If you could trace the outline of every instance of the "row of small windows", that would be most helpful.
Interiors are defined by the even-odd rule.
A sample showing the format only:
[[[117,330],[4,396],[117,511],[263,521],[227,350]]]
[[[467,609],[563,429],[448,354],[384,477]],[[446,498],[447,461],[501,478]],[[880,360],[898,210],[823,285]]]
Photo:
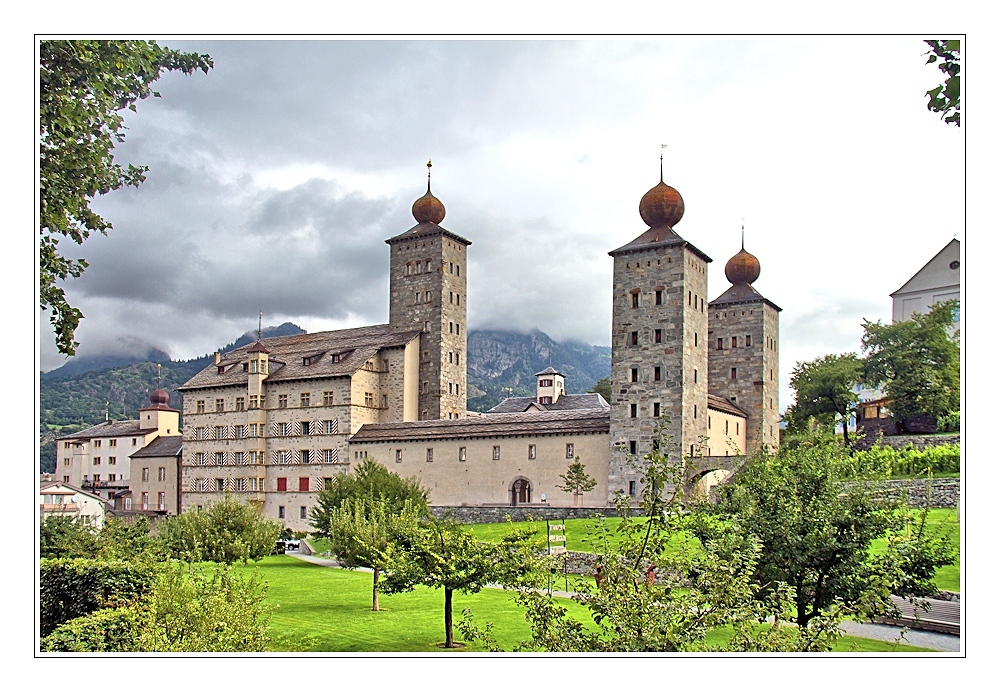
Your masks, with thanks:
[[[646,267],[652,267],[652,261],[647,259]],[[665,261],[669,264],[672,264],[672,258],[668,256]],[[642,266],[640,262],[635,262],[635,268],[638,269]],[[631,262],[626,262],[626,269],[631,269]],[[657,266],[661,266],[661,259],[658,258],[656,261]]]
[[[688,306],[693,306],[696,310],[700,310],[700,312],[704,312],[704,298],[700,298],[696,294],[692,294],[692,291],[688,291],[687,302]],[[699,307],[699,300],[700,302],[700,309]]]
[[[738,348],[741,341],[740,337],[736,336],[730,336],[730,348]],[[725,345],[726,339],[722,337],[718,337],[716,341],[716,350],[723,350]],[[746,347],[752,347],[752,339],[751,335],[745,335],[742,341]]]
[[[527,447],[527,460],[535,460],[537,457],[537,446],[530,443]],[[565,457],[568,459],[573,459],[575,454],[575,448],[573,443],[567,443],[565,446]],[[458,448],[457,457],[459,462],[463,462],[467,461],[467,447],[463,446]],[[498,461],[501,460],[501,445],[494,445],[492,448],[492,460]],[[395,449],[395,459],[396,463],[403,463],[404,457],[404,449]],[[434,462],[434,448],[426,448],[425,462]]]
[[[631,292],[631,306],[634,308],[638,308],[641,306],[640,289],[633,289]],[[654,292],[654,305],[664,305],[664,289],[656,289]]]
[[[640,343],[640,331],[630,331],[628,337],[628,341],[629,345],[636,346]],[[657,328],[653,330],[652,340],[654,344],[663,343],[663,329]],[[698,345],[699,339],[698,332],[693,332],[693,343],[696,348]]]
[[[404,275],[413,275],[427,273],[431,273],[433,265],[431,260],[419,260],[421,261],[410,262],[406,263],[404,270]],[[457,276],[461,276],[461,269],[458,263],[448,262],[448,269],[449,273]]]
[[[658,402],[652,402],[651,409],[652,417],[659,418],[661,414],[661,404]],[[639,413],[638,406],[637,404],[630,404],[630,418],[637,418]]]
[[[271,435],[267,435],[267,425],[263,423],[253,423],[242,425],[226,426],[222,425],[211,428],[200,426],[194,429],[194,440],[201,440],[213,439],[217,440],[268,437],[306,436],[314,434],[339,434],[339,419],[321,421],[300,421],[271,423]],[[213,432],[215,437],[209,437],[209,431]]]
[[[423,303],[428,304],[432,302],[432,291],[423,291],[425,292],[416,291],[414,294],[414,303],[419,304]],[[461,305],[461,301],[462,297],[461,294],[449,291],[449,303],[456,305]]]
[[[265,465],[268,453],[257,450],[245,451],[225,452],[219,451],[212,453],[197,452],[193,456],[193,466]],[[334,464],[339,463],[339,450],[333,449],[313,450],[304,449],[300,450],[272,450],[272,460],[274,464],[283,465],[294,463],[305,464],[321,463],[326,464]]]
[[[457,323],[449,322],[449,332],[457,335],[461,335],[461,324]]]
[[[69,449],[73,446],[82,446],[83,441],[64,441],[64,449]],[[95,439],[91,441],[93,448],[102,448],[103,440],[99,439]],[[108,447],[117,447],[118,441],[117,439],[107,439]],[[133,437],[131,440],[131,446],[135,447],[138,443],[138,438]]]
[[[250,395],[246,397],[240,396],[235,398],[233,411],[239,411],[262,408],[266,405],[265,395]],[[311,392],[303,392],[298,395],[298,407],[303,408],[314,406]],[[289,404],[293,399],[287,394],[278,394],[276,402],[278,409],[289,408]],[[335,392],[326,390],[322,395],[322,406],[331,406],[335,404]],[[214,402],[214,412],[221,413],[226,411],[226,400],[218,397]],[[196,413],[207,413],[206,400],[196,400]],[[460,353],[455,353],[454,362],[459,363]],[[95,439],[95,446],[100,446],[100,441]],[[366,368],[374,371],[377,366],[373,364],[371,368]],[[137,443],[133,437],[133,446]],[[450,363],[453,355],[449,354]],[[385,368],[380,372],[386,372]],[[367,397],[371,393],[365,393]],[[67,447],[71,443],[66,443]],[[388,398],[384,395],[384,399]]]
[[[143,510],[149,510],[150,508],[148,492],[141,492],[140,508]],[[157,500],[157,510],[162,511],[167,510],[165,501],[166,497],[164,492],[159,492]],[[124,497],[124,510],[132,510],[132,497]]]

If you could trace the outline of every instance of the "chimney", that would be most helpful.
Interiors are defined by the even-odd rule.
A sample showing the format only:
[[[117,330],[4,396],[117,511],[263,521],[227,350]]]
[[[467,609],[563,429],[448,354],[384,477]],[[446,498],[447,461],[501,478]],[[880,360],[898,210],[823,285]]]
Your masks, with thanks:
[[[220,351],[219,353],[218,351],[214,353],[214,363],[215,365],[219,365],[221,361]]]

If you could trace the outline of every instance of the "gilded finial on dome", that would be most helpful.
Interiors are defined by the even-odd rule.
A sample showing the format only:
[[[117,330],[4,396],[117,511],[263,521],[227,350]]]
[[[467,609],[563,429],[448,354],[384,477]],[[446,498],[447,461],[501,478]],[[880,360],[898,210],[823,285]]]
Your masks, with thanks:
[[[745,223],[741,223],[741,250],[729,260],[725,267],[725,275],[732,285],[752,284],[760,275],[760,264],[757,258],[745,250],[744,244],[745,232]]]
[[[427,163],[428,175],[427,190],[426,194],[415,201],[412,207],[412,212],[414,217],[418,223],[430,223],[439,224],[445,216],[445,207],[431,192],[430,179],[432,163],[429,159]]]

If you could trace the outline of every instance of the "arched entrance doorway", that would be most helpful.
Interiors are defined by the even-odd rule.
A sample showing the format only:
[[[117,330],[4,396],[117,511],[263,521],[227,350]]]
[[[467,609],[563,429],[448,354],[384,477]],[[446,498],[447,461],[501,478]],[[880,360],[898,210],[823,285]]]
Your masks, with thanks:
[[[527,504],[531,502],[531,484],[527,479],[519,478],[511,484],[511,506],[516,506],[520,504]]]

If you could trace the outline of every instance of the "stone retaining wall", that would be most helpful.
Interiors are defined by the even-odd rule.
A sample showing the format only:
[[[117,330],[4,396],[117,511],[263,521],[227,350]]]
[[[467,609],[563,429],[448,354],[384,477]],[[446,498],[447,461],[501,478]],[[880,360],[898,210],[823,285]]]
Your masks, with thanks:
[[[923,479],[900,479],[885,482],[885,493],[891,497],[906,497],[911,507],[920,508],[924,507],[927,497],[927,487],[928,481]],[[957,508],[960,501],[961,479],[957,478],[940,478],[931,480],[931,490],[930,507],[937,508]]]
[[[536,520],[541,519],[558,520],[582,518],[590,519],[597,515],[612,516],[616,513],[614,507],[596,508],[578,508],[520,505],[518,506],[465,506],[455,507],[433,506],[429,509],[433,516],[440,518],[450,513],[453,518],[463,523],[471,524],[482,523],[499,523],[507,521],[508,516],[514,521],[526,521],[530,518]]]
[[[887,447],[891,447],[898,450],[911,445],[916,448],[922,450],[927,447],[932,447],[947,444],[961,445],[961,433],[951,433],[949,434],[919,435],[915,434],[905,435],[886,435],[880,438],[875,434],[859,439],[855,446],[859,449],[869,449],[877,443]]]

